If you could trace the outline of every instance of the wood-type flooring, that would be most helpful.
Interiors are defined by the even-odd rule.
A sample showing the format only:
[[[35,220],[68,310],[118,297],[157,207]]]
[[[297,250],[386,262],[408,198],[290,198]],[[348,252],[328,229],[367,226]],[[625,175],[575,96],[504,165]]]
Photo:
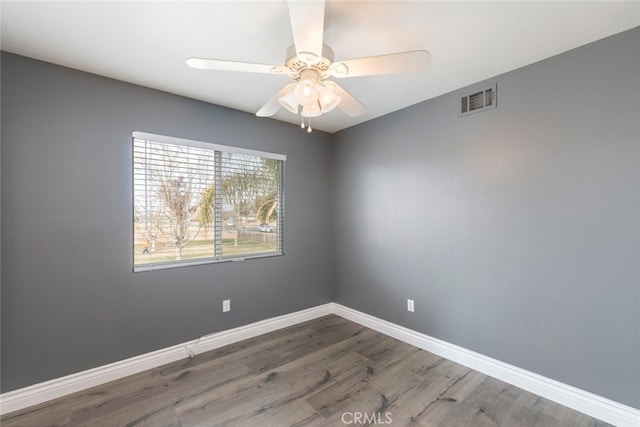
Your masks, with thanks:
[[[7,414],[0,419],[1,427],[82,426],[121,427],[162,426],[181,427],[204,426],[358,426],[365,425],[471,427],[504,426],[548,427],[553,426],[609,426],[600,421],[337,316],[331,315],[240,342],[35,406]]]

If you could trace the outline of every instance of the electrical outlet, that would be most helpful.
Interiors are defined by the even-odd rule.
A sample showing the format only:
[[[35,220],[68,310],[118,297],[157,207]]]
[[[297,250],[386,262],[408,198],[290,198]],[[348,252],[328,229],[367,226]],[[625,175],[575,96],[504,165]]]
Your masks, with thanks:
[[[414,312],[414,300],[411,299],[407,299],[407,310],[410,312]]]
[[[223,300],[223,312],[229,312],[231,308],[230,307],[230,299],[226,299],[228,300]]]

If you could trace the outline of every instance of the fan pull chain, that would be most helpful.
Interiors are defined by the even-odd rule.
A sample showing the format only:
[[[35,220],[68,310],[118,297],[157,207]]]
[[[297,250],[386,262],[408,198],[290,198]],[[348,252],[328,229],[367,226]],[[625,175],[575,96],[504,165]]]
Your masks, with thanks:
[[[310,116],[308,119],[308,123],[306,126],[304,120],[304,116],[302,116],[302,121],[300,126],[302,130],[306,128],[308,133],[311,133],[312,131],[311,124],[311,120]]]

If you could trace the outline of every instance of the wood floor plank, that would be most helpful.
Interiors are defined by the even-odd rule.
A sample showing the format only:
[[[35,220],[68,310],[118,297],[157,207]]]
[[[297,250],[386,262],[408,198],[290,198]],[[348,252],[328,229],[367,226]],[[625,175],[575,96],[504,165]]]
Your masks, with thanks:
[[[349,321],[344,320],[338,324],[330,325],[321,329],[306,333],[305,339],[288,339],[284,342],[270,346],[264,351],[258,354],[252,360],[247,362],[249,369],[258,373],[273,369],[281,365],[306,356],[324,348],[364,332],[366,328]]]
[[[337,316],[330,315],[236,343],[49,402],[1,416],[0,423],[3,427],[146,427],[245,426],[249,427],[371,425],[388,423],[394,426],[465,427],[501,426],[532,427],[604,427],[608,424],[572,410]]]
[[[342,348],[342,352],[353,352],[365,357],[365,362],[344,371],[336,380],[330,382],[306,399],[310,407],[314,408],[313,415],[290,425],[294,426],[316,427],[345,425],[345,421],[350,422],[348,418],[341,418],[347,411],[363,410],[365,402],[351,396],[359,395],[373,398],[369,405],[374,409],[382,403],[382,399],[362,391],[368,388],[367,381],[378,371],[408,356],[409,352],[403,354],[384,351],[385,346],[394,347],[398,344],[405,344],[370,329],[359,335],[358,340],[350,340],[352,344]],[[280,424],[265,424],[270,426]]]
[[[311,393],[340,378],[344,371],[349,371],[355,366],[363,365],[365,359],[356,352],[342,352],[343,343],[316,351],[313,355],[289,362],[259,376],[253,376],[242,382],[237,382],[216,390],[208,395],[184,404],[177,408],[184,425],[198,425],[199,420],[210,420],[216,422],[243,422],[249,418],[260,419],[264,414],[277,410],[282,406],[304,398]],[[359,338],[351,337],[354,341]]]

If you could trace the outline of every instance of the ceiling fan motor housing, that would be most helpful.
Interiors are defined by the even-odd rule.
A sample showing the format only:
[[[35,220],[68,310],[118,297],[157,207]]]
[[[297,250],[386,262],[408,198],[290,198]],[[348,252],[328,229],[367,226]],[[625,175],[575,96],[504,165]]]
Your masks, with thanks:
[[[286,59],[285,66],[291,71],[293,79],[300,80],[304,71],[309,70],[315,70],[318,74],[318,79],[323,79],[329,76],[328,72],[334,60],[334,51],[328,46],[323,44],[322,57],[318,57],[311,53],[301,52],[301,55],[298,55],[294,44],[286,50]]]

